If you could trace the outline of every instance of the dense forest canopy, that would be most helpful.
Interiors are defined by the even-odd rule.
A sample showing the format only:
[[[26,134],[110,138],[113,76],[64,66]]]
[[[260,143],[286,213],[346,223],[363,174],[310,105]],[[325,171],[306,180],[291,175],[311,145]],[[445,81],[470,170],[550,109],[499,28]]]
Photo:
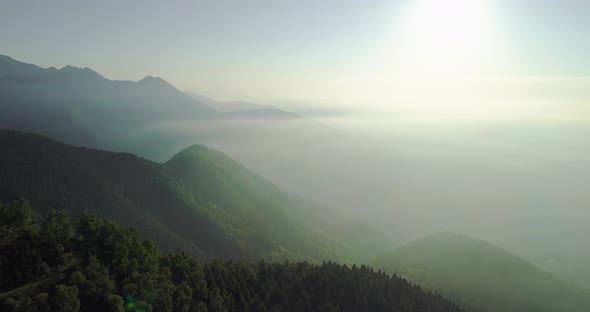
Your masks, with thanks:
[[[395,275],[388,275],[365,266],[349,266],[328,262],[316,265],[305,262],[293,263],[241,262],[222,260],[199,262],[184,252],[161,253],[152,241],[142,240],[138,232],[85,213],[77,218],[71,218],[67,212],[50,208],[37,220],[26,200],[0,204],[0,306],[2,311],[342,311],[451,312],[464,310],[440,296],[426,291]]]

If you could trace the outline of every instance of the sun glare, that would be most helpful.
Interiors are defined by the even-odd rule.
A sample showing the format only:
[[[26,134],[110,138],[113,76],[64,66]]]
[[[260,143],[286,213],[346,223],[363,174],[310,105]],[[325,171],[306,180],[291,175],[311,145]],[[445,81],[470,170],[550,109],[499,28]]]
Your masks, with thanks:
[[[486,0],[419,0],[409,11],[404,22],[401,47],[403,51],[402,56],[406,68],[415,74],[428,76],[471,75],[475,74],[491,62],[495,47],[490,2]]]

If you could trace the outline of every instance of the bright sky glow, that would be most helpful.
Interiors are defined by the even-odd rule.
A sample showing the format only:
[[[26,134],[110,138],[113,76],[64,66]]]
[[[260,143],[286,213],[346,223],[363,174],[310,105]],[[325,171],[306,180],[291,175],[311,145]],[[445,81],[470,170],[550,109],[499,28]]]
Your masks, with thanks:
[[[356,111],[383,111],[394,113],[446,116],[451,115],[550,115],[560,111],[575,116],[588,113],[590,64],[588,60],[590,21],[590,2],[586,0],[360,0],[267,0],[233,1],[229,0],[115,1],[30,0],[26,1],[3,1],[0,13],[0,53],[45,67],[69,65],[92,68],[110,79],[138,80],[148,75],[160,76],[182,90],[189,90],[221,100],[241,100],[278,105],[288,101]],[[551,95],[540,99],[539,94]]]
[[[402,48],[400,59],[405,60],[410,67],[410,73],[430,77],[436,76],[443,77],[461,75],[472,75],[497,57],[497,45],[494,30],[493,12],[489,1],[483,0],[418,0],[409,11],[401,27],[403,35],[399,44]]]

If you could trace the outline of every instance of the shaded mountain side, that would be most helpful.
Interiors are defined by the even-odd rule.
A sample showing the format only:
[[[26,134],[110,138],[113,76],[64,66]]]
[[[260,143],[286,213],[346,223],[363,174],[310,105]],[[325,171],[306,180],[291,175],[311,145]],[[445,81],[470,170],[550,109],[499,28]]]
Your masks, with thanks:
[[[10,131],[0,131],[0,149],[3,151],[0,156],[0,194],[4,200],[20,198],[27,198],[39,208],[50,206],[64,208],[74,213],[89,212],[135,227],[156,241],[166,250],[173,250],[182,247],[203,256],[208,254],[240,258],[246,256],[238,243],[233,239],[217,224],[205,216],[211,205],[185,194],[180,180],[167,175],[162,165],[142,159],[130,154],[106,152],[70,146],[37,135]]]
[[[0,200],[27,198],[37,207],[62,207],[74,213],[91,212],[129,226],[134,226],[158,243],[164,250],[187,249],[203,257],[218,256],[231,258],[302,259],[313,261],[320,259],[352,259],[355,247],[344,245],[332,229],[310,220],[314,217],[308,207],[303,208],[303,202],[284,192],[223,154],[202,146],[192,146],[178,153],[164,164],[152,162],[130,154],[108,152],[70,146],[38,135],[6,130],[0,130]]]
[[[277,263],[228,261],[215,260],[205,263],[197,261],[183,252],[168,254],[160,253],[153,242],[142,240],[138,232],[86,214],[72,220],[64,211],[49,210],[38,222],[39,226],[34,226],[30,208],[25,200],[10,203],[0,203],[0,310],[8,312],[29,311],[238,311],[340,311],[461,312],[462,308],[438,295],[425,291],[401,278],[388,275],[365,266],[346,266],[330,262],[315,265],[304,262],[297,263],[289,262]]]
[[[402,274],[412,281],[432,290],[439,291],[444,295],[475,311],[502,311],[509,312],[528,311],[532,312],[551,311],[587,311],[590,306],[590,294],[545,272],[522,259],[486,242],[470,238],[464,235],[448,233],[442,233],[417,240],[398,248],[394,252],[380,256],[371,263],[374,267],[393,273]]]

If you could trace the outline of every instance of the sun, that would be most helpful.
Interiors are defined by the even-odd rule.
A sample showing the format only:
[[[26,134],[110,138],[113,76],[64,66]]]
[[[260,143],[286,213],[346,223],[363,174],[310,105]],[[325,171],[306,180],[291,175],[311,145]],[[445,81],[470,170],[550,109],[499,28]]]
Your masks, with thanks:
[[[504,56],[506,51],[502,43],[502,30],[498,13],[501,8],[492,0],[412,0],[405,6],[393,6],[389,24],[384,32],[375,59],[374,74],[384,81],[382,88],[375,87],[376,92],[380,91],[391,99],[383,107],[393,107],[408,115],[464,116],[469,115],[485,114],[480,94],[484,88],[484,82],[497,76],[505,66]]]
[[[401,58],[405,63],[406,69],[419,75],[436,76],[470,75],[489,65],[494,56],[496,46],[493,26],[491,0],[417,0],[414,7],[410,8],[402,25],[402,39],[399,46],[401,50]]]

